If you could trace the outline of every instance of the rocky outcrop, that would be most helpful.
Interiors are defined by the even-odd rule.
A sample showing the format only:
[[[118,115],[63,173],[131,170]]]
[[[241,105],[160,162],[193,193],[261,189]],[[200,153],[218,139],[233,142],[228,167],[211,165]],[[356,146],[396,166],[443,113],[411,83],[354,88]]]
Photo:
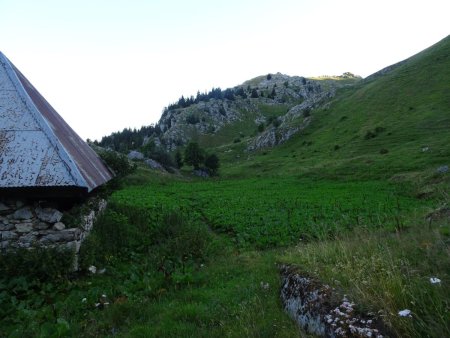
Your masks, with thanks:
[[[75,270],[77,266],[78,255],[81,244],[91,230],[93,226],[96,216],[104,210],[106,206],[106,200],[98,200],[95,204],[94,208],[81,217],[80,222],[77,227],[73,227],[67,228],[65,223],[61,222],[63,213],[55,208],[47,207],[43,207],[37,202],[31,203],[15,200],[5,200],[0,202],[0,251],[4,252],[8,250],[12,250],[16,248],[32,248],[36,246],[49,247],[56,247],[66,249],[74,250],[75,256]]]
[[[285,104],[293,107],[283,116],[279,117],[281,124],[275,129],[269,128],[248,146],[248,150],[253,150],[282,143],[307,126],[310,120],[307,114],[327,98],[333,97],[337,84],[335,85],[328,81],[326,86],[321,86],[321,81],[297,76],[292,77],[280,73],[267,76],[262,76],[246,82],[239,86],[233,88],[234,92],[245,92],[244,96],[235,95],[234,99],[211,99],[193,104],[186,108],[166,109],[161,118],[158,125],[162,132],[161,136],[157,139],[167,150],[171,151],[182,145],[186,144],[193,136],[201,134],[215,134],[225,126],[245,118],[248,113],[256,114],[255,129],[259,123],[264,123],[266,118],[259,110],[261,105],[274,105]],[[254,91],[257,97],[251,96]]]
[[[281,266],[282,285],[281,294],[282,303],[289,316],[293,318],[303,330],[311,334],[323,337],[367,337],[382,338],[385,334],[381,321],[370,314],[365,315],[358,313],[355,309],[355,304],[346,298],[348,297],[338,298],[335,290],[329,286],[319,282],[313,278],[299,274],[295,268],[285,265]]]

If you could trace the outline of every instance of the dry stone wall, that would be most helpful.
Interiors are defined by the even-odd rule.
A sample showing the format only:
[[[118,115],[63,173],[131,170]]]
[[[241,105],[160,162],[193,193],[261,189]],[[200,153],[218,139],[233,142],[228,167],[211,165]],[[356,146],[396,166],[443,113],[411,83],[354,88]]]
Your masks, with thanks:
[[[80,224],[76,227],[68,227],[61,221],[63,217],[63,212],[54,207],[43,207],[43,202],[28,202],[20,200],[7,199],[0,201],[0,250],[3,252],[17,248],[31,248],[35,246],[39,246],[52,248],[57,247],[64,249],[74,250],[75,254],[75,270],[77,266],[78,255],[81,244],[91,230],[93,226],[96,216],[106,208],[106,200],[99,200],[92,204],[95,206],[80,218]]]

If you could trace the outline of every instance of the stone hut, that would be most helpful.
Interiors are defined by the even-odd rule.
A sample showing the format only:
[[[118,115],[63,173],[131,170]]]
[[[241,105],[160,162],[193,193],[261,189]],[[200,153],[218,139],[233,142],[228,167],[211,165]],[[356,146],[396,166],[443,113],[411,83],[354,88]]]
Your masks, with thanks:
[[[82,239],[92,224],[95,213],[102,208],[101,203],[81,221],[80,227],[68,229],[61,221],[63,215],[60,211],[61,201],[73,200],[87,197],[93,190],[110,180],[114,175],[85,141],[82,140],[16,67],[0,52],[0,249],[11,247],[29,247],[37,243],[48,246],[55,245],[76,245],[77,252]]]

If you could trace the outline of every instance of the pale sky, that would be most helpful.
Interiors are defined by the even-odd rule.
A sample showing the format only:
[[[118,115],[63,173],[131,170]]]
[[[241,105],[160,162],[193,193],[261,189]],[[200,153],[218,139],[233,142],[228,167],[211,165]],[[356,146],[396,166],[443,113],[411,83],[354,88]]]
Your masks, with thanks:
[[[0,0],[0,49],[30,81],[82,138],[96,139],[127,127],[138,127],[157,122],[164,107],[178,99],[181,95],[188,96],[216,87],[226,88],[232,87],[256,76],[279,72],[286,74],[303,76],[336,75],[349,71],[364,77],[386,66],[404,59],[445,38],[450,32],[450,0],[405,1],[387,0],[309,0],[159,0]]]

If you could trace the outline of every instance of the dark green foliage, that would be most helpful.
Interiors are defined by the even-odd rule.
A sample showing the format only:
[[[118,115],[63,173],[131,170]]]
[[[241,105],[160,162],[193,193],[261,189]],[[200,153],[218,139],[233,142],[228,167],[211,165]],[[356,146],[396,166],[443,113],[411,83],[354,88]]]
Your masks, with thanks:
[[[276,95],[275,87],[274,87],[271,92],[268,96],[268,98],[273,99],[275,99]]]
[[[72,271],[74,256],[74,252],[71,250],[55,248],[45,248],[37,246],[31,249],[21,248],[9,251],[0,255],[0,278],[13,278],[24,277],[41,281],[46,281],[67,278]]]
[[[134,129],[126,128],[119,132],[115,132],[108,136],[103,136],[100,142],[94,142],[94,144],[117,151],[120,151],[126,153],[130,150],[136,149],[142,145],[145,137],[157,136],[161,134],[160,126],[149,125],[151,126],[144,126],[139,129]]]
[[[281,120],[278,118],[274,118],[276,119],[273,119],[272,123],[275,128],[278,128],[280,125],[281,124]]]
[[[336,151],[340,149],[340,146],[339,145],[335,145],[333,149]]]
[[[158,271],[162,272],[166,278],[171,277],[177,270],[181,268],[184,274],[187,264],[199,263],[205,260],[207,248],[212,236],[208,233],[206,226],[191,222],[182,214],[176,211],[171,211],[164,215],[161,226],[157,230],[153,236],[156,240],[154,254],[156,259]]]
[[[241,98],[246,99],[247,97],[247,95],[242,87],[238,87],[238,88],[235,93],[236,96],[240,96]]]
[[[263,123],[259,123],[257,128],[258,132],[263,132],[265,128],[265,124]]]
[[[219,159],[216,154],[210,154],[206,156],[204,163],[205,166],[212,175],[218,174],[217,173],[217,172],[220,166]]]
[[[376,133],[372,132],[374,131],[369,130],[369,132],[368,130],[364,136],[364,139],[367,140],[374,138],[377,136]]]
[[[176,163],[171,155],[163,149],[162,148],[158,148],[150,154],[150,158],[151,158],[161,163],[164,168],[169,171],[174,167],[176,166]]]
[[[116,211],[111,207],[106,210],[103,214],[99,216],[95,223],[94,228],[81,248],[80,253],[80,266],[85,269],[91,265],[100,266],[105,265],[110,258],[123,253],[132,248],[137,246],[142,239],[141,235],[136,227],[131,225],[127,217]]]
[[[191,114],[186,117],[186,122],[189,124],[196,124],[200,122],[200,121],[199,117],[193,114]]]
[[[256,88],[253,88],[251,91],[251,98],[257,98],[259,97],[258,92]]]
[[[224,94],[224,98],[228,100],[234,101],[235,99],[235,97],[234,90],[229,88],[225,90]]]
[[[198,92],[195,98],[192,96],[187,99],[185,99],[183,95],[176,103],[168,105],[165,111],[175,110],[181,108],[186,108],[194,104],[201,102],[207,102],[211,99],[221,100],[223,99],[234,100],[236,95],[235,90],[236,89],[230,88],[223,91],[219,88],[212,88],[211,91],[203,93]]]
[[[203,162],[204,158],[204,151],[199,147],[198,143],[194,142],[190,142],[187,146],[184,153],[184,162],[189,165],[192,165],[195,169],[199,169],[199,164]]]
[[[390,151],[389,150],[385,148],[381,148],[383,149],[380,149],[380,154],[386,154]]]
[[[219,113],[223,116],[226,116],[226,111],[223,105],[221,105],[219,109]]]
[[[241,142],[241,139],[239,138],[235,138],[233,141],[233,143],[237,143]]]
[[[100,151],[99,155],[103,161],[107,164],[107,166],[113,170],[116,178],[120,178],[125,176],[131,173],[135,170],[136,166],[135,164],[130,163],[127,157],[114,151]]]
[[[183,164],[183,159],[181,154],[179,150],[177,149],[176,153],[175,154],[175,160],[177,167],[177,168],[181,168],[182,167],[184,163]]]

